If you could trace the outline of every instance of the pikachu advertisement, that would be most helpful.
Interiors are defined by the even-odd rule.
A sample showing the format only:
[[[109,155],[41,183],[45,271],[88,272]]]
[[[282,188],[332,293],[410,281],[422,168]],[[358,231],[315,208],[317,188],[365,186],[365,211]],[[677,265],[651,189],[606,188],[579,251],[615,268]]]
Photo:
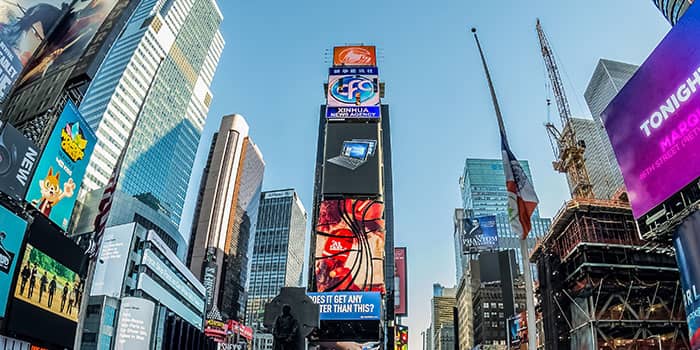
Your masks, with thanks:
[[[66,231],[76,201],[78,192],[84,176],[87,165],[96,143],[96,137],[78,111],[76,106],[69,101],[60,116],[51,134],[40,160],[25,199],[61,228]]]

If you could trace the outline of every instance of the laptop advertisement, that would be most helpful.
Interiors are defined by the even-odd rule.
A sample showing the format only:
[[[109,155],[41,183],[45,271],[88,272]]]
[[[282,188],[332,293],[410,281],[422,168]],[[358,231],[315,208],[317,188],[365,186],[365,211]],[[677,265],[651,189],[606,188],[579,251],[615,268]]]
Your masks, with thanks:
[[[326,131],[326,138],[324,160],[323,194],[374,195],[380,194],[379,143],[379,125],[374,123],[360,124],[338,124],[328,123]]]

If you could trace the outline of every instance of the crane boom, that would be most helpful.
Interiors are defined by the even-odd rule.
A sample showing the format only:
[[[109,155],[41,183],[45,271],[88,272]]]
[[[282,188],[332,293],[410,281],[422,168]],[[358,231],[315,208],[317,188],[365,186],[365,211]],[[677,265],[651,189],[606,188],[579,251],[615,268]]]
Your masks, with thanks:
[[[562,131],[558,130],[556,126],[550,122],[545,124],[549,137],[557,147],[554,152],[557,160],[553,162],[554,169],[566,174],[571,188],[573,198],[593,198],[592,188],[584,161],[585,142],[577,141],[571,120],[571,112],[553,52],[539,20],[537,18],[536,27],[542,54],[552,88],[560,119]]]

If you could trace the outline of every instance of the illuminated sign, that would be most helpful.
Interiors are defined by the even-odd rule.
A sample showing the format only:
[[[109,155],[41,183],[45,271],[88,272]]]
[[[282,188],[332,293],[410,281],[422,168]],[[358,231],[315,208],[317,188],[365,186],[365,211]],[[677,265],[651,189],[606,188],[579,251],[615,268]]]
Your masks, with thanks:
[[[331,293],[306,293],[315,303],[319,305],[320,311],[320,320],[379,320],[381,316],[381,304],[382,298],[380,293],[376,292],[335,292]]]
[[[152,301],[146,299],[135,297],[125,297],[121,299],[121,304],[119,314],[119,320],[116,333],[115,345],[114,350],[129,350],[150,349],[150,344],[155,305]]]
[[[329,74],[326,117],[329,119],[380,119],[380,98],[379,81],[376,68],[372,67],[366,68],[331,68]]]
[[[334,47],[333,52],[333,66],[377,66],[376,51],[376,46],[341,46],[339,47]]]

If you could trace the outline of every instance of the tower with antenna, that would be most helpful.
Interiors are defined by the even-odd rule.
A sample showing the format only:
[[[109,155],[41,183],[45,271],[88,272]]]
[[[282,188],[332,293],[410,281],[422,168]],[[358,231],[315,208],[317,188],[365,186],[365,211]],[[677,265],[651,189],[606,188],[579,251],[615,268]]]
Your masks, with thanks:
[[[539,19],[537,19],[536,27],[542,54],[551,84],[561,123],[561,130],[549,119],[545,125],[546,129],[549,136],[556,159],[552,164],[555,170],[566,174],[571,188],[573,198],[593,198],[593,192],[588,173],[584,161],[585,142],[576,139],[575,131],[571,122],[571,113],[561,77],[551,47],[543,30]],[[549,99],[546,104],[552,104]]]

